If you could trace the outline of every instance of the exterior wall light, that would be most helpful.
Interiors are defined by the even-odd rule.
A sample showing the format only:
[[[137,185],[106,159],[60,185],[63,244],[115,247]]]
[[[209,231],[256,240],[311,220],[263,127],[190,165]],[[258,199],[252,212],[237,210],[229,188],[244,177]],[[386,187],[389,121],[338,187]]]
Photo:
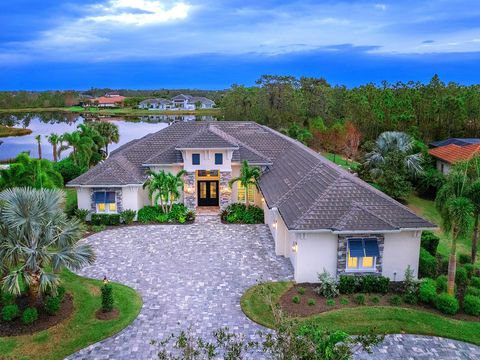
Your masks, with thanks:
[[[277,229],[277,220],[275,220],[272,225],[272,227],[273,229]]]
[[[261,201],[264,202],[265,202],[265,200],[262,196]]]
[[[299,252],[298,251],[298,243],[295,241],[294,240],[292,247],[292,251],[295,253]]]

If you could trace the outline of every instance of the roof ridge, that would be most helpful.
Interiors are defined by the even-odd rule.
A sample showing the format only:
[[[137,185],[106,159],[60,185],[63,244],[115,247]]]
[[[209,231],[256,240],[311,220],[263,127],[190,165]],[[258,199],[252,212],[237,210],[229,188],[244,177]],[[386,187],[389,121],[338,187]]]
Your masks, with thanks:
[[[209,131],[222,138],[226,141],[229,142],[238,147],[238,144],[239,140],[231,136],[220,129],[219,129],[211,124],[212,123],[208,123],[207,127]]]

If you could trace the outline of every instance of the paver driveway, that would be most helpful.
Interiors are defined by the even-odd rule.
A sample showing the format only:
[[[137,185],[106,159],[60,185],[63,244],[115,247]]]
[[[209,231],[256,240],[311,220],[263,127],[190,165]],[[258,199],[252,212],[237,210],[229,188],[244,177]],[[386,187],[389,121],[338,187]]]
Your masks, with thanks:
[[[105,274],[109,279],[131,286],[141,293],[144,303],[140,315],[132,324],[119,334],[82,350],[70,357],[74,359],[155,359],[156,349],[149,344],[150,340],[158,340],[182,328],[189,328],[204,336],[221,327],[228,326],[231,330],[253,336],[260,327],[244,316],[240,308],[239,300],[244,291],[258,280],[271,280],[292,279],[293,271],[289,260],[275,255],[273,239],[265,225],[225,225],[220,223],[216,217],[202,217],[199,222],[192,225],[137,226],[106,231],[89,237],[86,241],[94,246],[98,261],[92,266],[84,268],[80,275],[102,279]]]

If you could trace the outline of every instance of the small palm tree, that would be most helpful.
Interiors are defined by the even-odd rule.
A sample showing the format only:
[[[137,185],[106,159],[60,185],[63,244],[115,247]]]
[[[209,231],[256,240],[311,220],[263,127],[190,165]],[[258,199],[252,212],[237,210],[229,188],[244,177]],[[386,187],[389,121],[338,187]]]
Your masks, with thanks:
[[[58,156],[57,149],[59,142],[60,144],[61,138],[58,134],[52,133],[47,137],[48,142],[52,145],[53,149],[53,161],[56,162],[57,162],[57,154]]]
[[[2,280],[3,290],[16,295],[20,295],[22,282],[27,285],[31,304],[35,305],[40,303],[44,294],[48,292],[55,293],[60,281],[58,272],[65,268],[75,271],[94,262],[95,256],[91,247],[86,244],[77,244],[83,233],[82,226],[78,220],[68,219],[62,208],[64,203],[64,193],[60,190],[55,190],[23,188],[11,188],[0,193],[0,231],[2,238],[0,245],[0,262],[9,273]]]
[[[35,135],[36,142],[37,140],[38,152],[38,158],[41,159],[42,159],[42,155],[41,142],[41,135],[37,135],[36,137]]]
[[[439,191],[435,200],[436,206],[441,215],[444,229],[446,233],[451,233],[451,245],[448,269],[448,281],[447,290],[450,295],[454,295],[454,291],[456,270],[456,247],[458,240],[464,238],[469,233],[472,214],[474,210],[474,206],[470,200],[466,197],[467,191],[467,178],[465,172],[453,171],[448,176],[446,182]]]
[[[257,182],[260,177],[261,173],[260,168],[256,167],[250,167],[247,161],[245,159],[242,163],[240,171],[240,176],[231,179],[229,182],[230,189],[234,183],[239,182],[241,186],[245,188],[245,203],[246,207],[249,207],[248,191],[250,186],[254,186],[257,187]]]
[[[169,178],[167,174],[164,170],[157,172],[149,170],[147,172],[148,178],[146,182],[144,183],[143,188],[147,188],[148,190],[150,200],[157,206],[160,200],[160,205],[163,211],[166,212],[168,211],[164,202],[168,198],[169,186]]]
[[[170,173],[167,174],[167,185],[168,193],[169,207],[168,211],[171,211],[173,206],[174,201],[176,201],[180,195],[179,188],[183,187],[184,182],[183,181],[183,176],[187,173],[185,170],[181,170],[176,174],[175,175]]]
[[[112,143],[118,143],[120,139],[119,130],[118,126],[109,122],[102,121],[98,122],[93,122],[88,125],[97,131],[103,138],[105,146],[105,152],[108,157],[108,149],[108,145]]]

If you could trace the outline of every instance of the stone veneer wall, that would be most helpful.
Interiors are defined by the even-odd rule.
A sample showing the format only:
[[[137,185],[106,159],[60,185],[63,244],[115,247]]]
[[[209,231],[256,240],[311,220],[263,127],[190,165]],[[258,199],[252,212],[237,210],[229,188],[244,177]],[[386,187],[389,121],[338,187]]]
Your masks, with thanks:
[[[231,201],[232,191],[230,187],[229,186],[229,182],[231,179],[231,172],[220,172],[219,191],[220,191],[219,196],[219,203],[220,209],[224,209],[225,208],[229,205]]]
[[[384,236],[381,234],[357,234],[353,235],[339,235],[338,238],[337,261],[337,278],[341,275],[346,274],[360,276],[368,274],[372,274],[381,275],[382,273],[383,252],[384,248]],[[364,272],[360,271],[356,272],[346,272],[347,256],[347,242],[349,238],[365,238],[363,237],[377,238],[379,250],[379,255],[376,260],[376,268],[375,272],[371,271]]]
[[[184,176],[184,204],[187,208],[194,211],[197,205],[197,198],[196,193],[197,195],[196,182],[196,176],[195,172],[187,172]]]
[[[106,191],[110,192],[115,191],[116,195],[116,199],[117,213],[119,213],[124,210],[123,209],[122,188],[91,188],[90,196],[91,200],[91,212],[94,213],[96,212],[96,205],[95,200],[94,193],[98,191]]]

